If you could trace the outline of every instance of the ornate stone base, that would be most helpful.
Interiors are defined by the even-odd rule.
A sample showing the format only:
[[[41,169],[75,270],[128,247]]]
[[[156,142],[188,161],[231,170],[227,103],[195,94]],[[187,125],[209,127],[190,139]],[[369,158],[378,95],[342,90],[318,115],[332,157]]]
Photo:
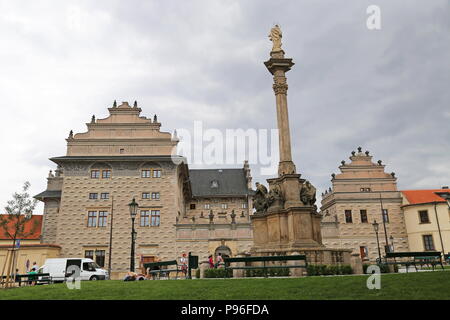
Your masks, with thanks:
[[[275,249],[292,248],[317,247],[323,247],[321,238],[320,221],[320,216],[314,212],[313,208],[308,206],[301,207],[292,207],[285,209],[279,209],[274,212],[269,211],[263,214],[256,214],[251,217],[253,226],[254,244],[257,248]]]

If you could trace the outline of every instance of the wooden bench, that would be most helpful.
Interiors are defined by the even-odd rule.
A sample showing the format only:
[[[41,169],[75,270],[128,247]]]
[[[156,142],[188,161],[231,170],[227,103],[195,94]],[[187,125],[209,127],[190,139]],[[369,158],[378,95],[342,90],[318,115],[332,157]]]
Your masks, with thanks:
[[[227,270],[242,270],[263,269],[265,277],[268,277],[267,270],[270,269],[298,268],[307,268],[308,264],[307,263],[306,255],[293,255],[289,256],[258,256],[242,257],[228,258],[224,258],[225,268]],[[286,265],[267,265],[267,262],[285,262],[288,261],[304,261],[304,264]],[[263,262],[263,266],[251,266],[251,265],[231,267],[229,263],[251,263],[253,262]]]
[[[171,260],[169,261],[163,261],[147,263],[144,264],[144,267],[147,272],[147,274],[151,274],[154,278],[157,274],[159,279],[160,279],[163,274],[167,275],[168,279],[170,279],[170,272],[176,272],[176,280],[178,277],[178,273],[182,271],[176,260]],[[177,266],[174,268],[167,268],[170,266]],[[155,268],[159,268],[155,270],[151,270]],[[161,268],[166,266],[166,269]]]
[[[21,286],[23,282],[24,283],[27,284],[27,283],[34,282],[37,284],[49,284],[53,283],[52,278],[51,278],[49,273],[41,273],[37,274],[18,274],[11,276],[12,279]],[[3,279],[5,279],[8,277],[4,274]]]
[[[444,268],[442,262],[442,257],[440,252],[430,251],[426,251],[424,252],[390,252],[386,254],[384,264],[401,265],[405,265],[407,273],[408,271],[408,267],[412,265],[417,272],[417,264],[421,267],[424,265],[428,265],[432,266],[433,271],[436,265],[440,264],[443,270]],[[395,259],[393,261],[388,259]],[[397,259],[401,259],[398,262]],[[403,259],[407,258],[407,260]]]

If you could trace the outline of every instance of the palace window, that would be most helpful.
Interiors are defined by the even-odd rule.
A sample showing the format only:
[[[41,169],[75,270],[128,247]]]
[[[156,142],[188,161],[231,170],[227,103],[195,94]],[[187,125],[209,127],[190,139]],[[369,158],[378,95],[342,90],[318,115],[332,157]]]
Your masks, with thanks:
[[[427,210],[421,210],[423,211],[419,211],[419,215],[420,221],[421,224],[428,223],[430,223],[428,212]]]
[[[150,217],[150,213],[149,210],[144,210],[140,211],[140,226],[143,227],[149,226]]]
[[[109,193],[101,193],[101,199],[109,199]]]
[[[361,259],[363,259],[367,257],[368,257],[368,250],[367,246],[360,246],[360,253]]]
[[[142,199],[150,199],[150,193],[142,193]]]
[[[222,203],[221,206],[222,209],[227,209],[228,208],[228,204],[226,203]]]
[[[367,215],[367,210],[360,210],[361,223],[366,223],[368,222]]]
[[[104,211],[99,211],[98,223],[98,227],[106,227],[107,225],[107,220],[108,212]]]
[[[345,210],[345,222],[348,223],[352,223],[352,214],[351,210]]]
[[[204,209],[205,209],[209,210],[211,206],[210,206],[209,202],[208,204],[204,204]]]
[[[424,250],[427,251],[434,251],[435,249],[432,235],[423,235]]]
[[[107,222],[108,212],[106,211],[88,211],[88,217],[87,226],[90,227],[105,227],[107,226]]]
[[[195,210],[196,208],[196,204],[195,203],[191,203],[190,206],[190,210]]]
[[[152,210],[151,213],[151,226],[159,226],[160,224],[160,211],[158,210]]]
[[[96,264],[100,266],[100,267],[104,267],[105,263],[105,250],[86,250],[85,253],[85,258],[91,259],[96,262]],[[83,264],[83,270],[89,270],[90,266],[88,265]]]
[[[88,258],[93,260],[94,258],[94,250],[86,250],[85,253],[85,258]]]
[[[389,223],[389,218],[388,209],[384,209],[382,210],[383,222],[388,223]]]
[[[243,202],[245,203],[242,203],[242,209],[247,209],[248,205],[247,202]]]
[[[100,170],[91,170],[91,178],[96,179],[100,178]]]
[[[98,199],[98,193],[89,193],[89,199],[92,199],[90,200],[94,199]]]
[[[159,169],[154,169],[153,172],[153,178],[160,178],[161,176],[161,170]]]
[[[160,210],[150,210],[152,211],[147,210],[143,210],[139,213],[141,214],[140,219],[140,225],[141,227],[154,226],[159,226],[160,224]]]
[[[158,192],[152,192],[151,197],[152,200],[159,200],[160,198],[160,193]]]
[[[95,253],[95,261],[98,266],[103,267],[105,266],[105,250],[96,250]]]
[[[97,217],[97,212],[95,211],[89,211],[88,214],[88,221],[87,226],[90,227],[96,227]]]
[[[142,170],[141,173],[141,177],[144,178],[150,178],[151,176],[151,170]]]
[[[111,178],[111,170],[102,170],[102,178]]]

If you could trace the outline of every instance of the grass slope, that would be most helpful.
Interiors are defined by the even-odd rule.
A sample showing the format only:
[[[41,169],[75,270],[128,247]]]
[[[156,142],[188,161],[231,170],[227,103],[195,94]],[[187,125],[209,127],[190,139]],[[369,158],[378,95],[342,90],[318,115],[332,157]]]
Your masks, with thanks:
[[[450,299],[450,272],[437,272],[430,272],[399,274],[382,274],[381,279],[381,290],[369,290],[366,286],[367,276],[339,276],[295,278],[245,279],[213,279],[142,281],[136,282],[111,281],[81,282],[81,290],[68,290],[65,284],[60,284],[17,288],[5,290],[0,290],[0,300],[11,299],[48,299],[52,300],[65,299],[133,299],[156,300],[184,299],[201,300],[213,299],[236,300],[242,299],[261,300],[340,299]]]

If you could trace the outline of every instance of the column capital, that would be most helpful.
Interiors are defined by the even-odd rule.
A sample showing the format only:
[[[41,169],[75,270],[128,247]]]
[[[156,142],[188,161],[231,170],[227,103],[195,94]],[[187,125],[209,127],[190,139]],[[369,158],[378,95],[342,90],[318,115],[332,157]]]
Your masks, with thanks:
[[[271,74],[273,74],[277,71],[280,70],[286,72],[290,70],[293,65],[296,63],[292,62],[292,58],[270,58],[269,60],[264,62],[265,65]]]

